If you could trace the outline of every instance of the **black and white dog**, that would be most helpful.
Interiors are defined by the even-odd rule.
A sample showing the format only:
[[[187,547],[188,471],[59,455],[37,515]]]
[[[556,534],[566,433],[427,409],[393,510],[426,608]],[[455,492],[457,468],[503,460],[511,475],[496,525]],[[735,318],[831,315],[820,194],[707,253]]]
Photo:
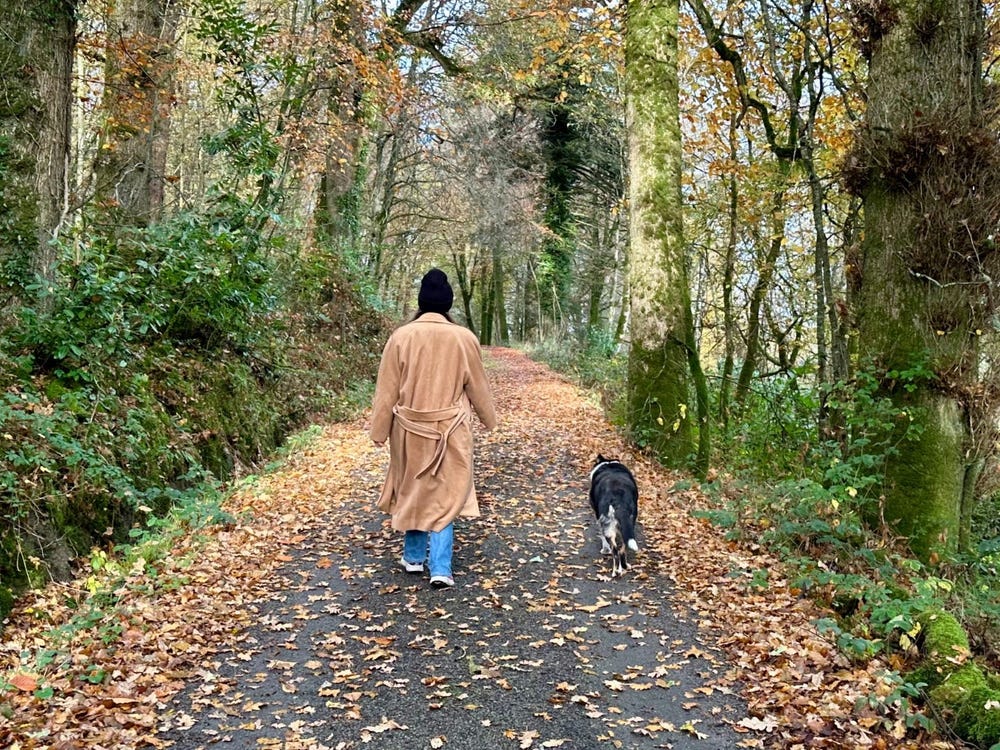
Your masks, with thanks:
[[[590,474],[589,500],[598,522],[602,545],[602,554],[612,554],[613,567],[612,576],[620,576],[628,567],[627,548],[637,552],[638,546],[635,537],[635,528],[638,512],[638,488],[633,474],[621,461],[606,458],[599,453]]]

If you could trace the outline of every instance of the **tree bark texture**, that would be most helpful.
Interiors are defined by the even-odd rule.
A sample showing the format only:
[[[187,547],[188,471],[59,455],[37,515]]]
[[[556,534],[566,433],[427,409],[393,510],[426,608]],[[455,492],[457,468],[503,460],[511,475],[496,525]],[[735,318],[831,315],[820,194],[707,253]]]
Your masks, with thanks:
[[[174,45],[180,10],[176,0],[124,0],[113,7],[108,18],[105,71],[104,114],[98,157],[95,164],[96,198],[119,222],[134,226],[143,226],[157,220],[163,207],[174,76]]]
[[[983,42],[981,8],[977,0],[923,0],[886,2],[878,33],[873,35],[866,129],[860,138],[861,158],[868,170],[863,194],[866,229],[862,246],[856,299],[860,364],[883,374],[883,390],[902,409],[911,410],[924,428],[918,439],[900,442],[888,460],[883,514],[886,521],[909,539],[914,550],[925,558],[936,549],[954,549],[959,539],[963,498],[967,497],[970,467],[978,462],[972,430],[975,385],[978,375],[978,337],[987,325],[990,265],[996,264],[987,248],[985,226],[995,226],[995,215],[983,216],[985,195],[996,187],[996,160],[988,158],[983,114],[981,59]],[[904,370],[924,361],[935,378],[909,392],[893,374]]]
[[[629,190],[630,232],[630,346],[628,372],[628,420],[635,439],[652,447],[668,466],[686,466],[693,451],[693,419],[689,410],[690,388],[687,321],[690,314],[690,294],[683,241],[681,188],[681,138],[679,120],[677,62],[677,29],[679,8],[676,0],[635,0],[628,5],[625,52],[630,180]]]
[[[22,285],[36,275],[52,284],[56,255],[52,241],[58,234],[66,210],[68,170],[71,141],[71,81],[75,40],[75,4],[62,0],[46,0],[39,2],[15,1],[0,44],[3,55],[0,106],[0,208],[4,218],[0,230],[0,252],[5,269],[16,269],[12,275],[21,278],[4,280]]]

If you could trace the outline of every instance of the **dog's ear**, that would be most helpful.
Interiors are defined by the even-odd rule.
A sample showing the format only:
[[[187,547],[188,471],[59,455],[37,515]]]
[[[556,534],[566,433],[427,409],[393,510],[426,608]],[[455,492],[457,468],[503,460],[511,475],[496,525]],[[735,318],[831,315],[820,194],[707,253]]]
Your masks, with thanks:
[[[605,457],[600,453],[598,453],[596,458],[595,465],[609,460]]]

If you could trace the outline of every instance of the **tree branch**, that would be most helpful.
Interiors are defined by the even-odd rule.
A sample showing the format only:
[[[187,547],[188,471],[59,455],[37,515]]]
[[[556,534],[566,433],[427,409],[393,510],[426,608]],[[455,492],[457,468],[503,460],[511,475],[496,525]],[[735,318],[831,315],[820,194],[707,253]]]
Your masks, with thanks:
[[[403,42],[430,55],[442,68],[447,76],[457,76],[465,72],[465,68],[444,52],[442,41],[438,35],[428,30],[408,30],[409,23],[427,0],[402,0],[389,18],[387,27],[395,33],[396,39],[390,41],[393,47],[399,47]]]
[[[771,150],[777,158],[794,161],[802,156],[796,144],[788,145],[778,143],[776,133],[772,123],[768,106],[750,94],[748,82],[742,56],[725,42],[722,33],[715,23],[703,0],[686,0],[689,6],[696,16],[708,43],[722,60],[730,64],[736,83],[737,90],[743,110],[740,120],[749,108],[755,110],[760,117],[765,132],[765,136]]]

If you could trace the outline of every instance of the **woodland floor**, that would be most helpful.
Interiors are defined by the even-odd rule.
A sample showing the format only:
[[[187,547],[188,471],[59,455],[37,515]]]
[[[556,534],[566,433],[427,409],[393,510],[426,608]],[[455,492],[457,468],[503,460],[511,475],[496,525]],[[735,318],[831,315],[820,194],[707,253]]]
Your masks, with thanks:
[[[454,589],[439,591],[397,567],[402,538],[373,507],[388,456],[369,442],[363,422],[331,425],[276,470],[239,488],[226,503],[237,522],[183,534],[156,564],[134,564],[105,595],[117,605],[86,627],[70,625],[84,580],[25,596],[2,635],[0,677],[12,687],[0,696],[0,747],[23,748],[361,748],[566,748],[951,748],[950,743],[908,733],[900,720],[876,706],[859,709],[859,701],[888,692],[881,663],[849,664],[810,623],[825,614],[786,586],[778,563],[754,547],[738,546],[690,512],[704,502],[696,490],[675,489],[679,478],[627,448],[586,393],[515,351],[491,348],[485,357],[502,424],[477,438],[477,484],[484,515],[457,524]],[[601,555],[586,497],[587,475],[596,453],[620,456],[632,466],[640,485],[640,555],[624,578],[610,579],[610,562]],[[767,588],[754,587],[754,571],[769,570]]]

